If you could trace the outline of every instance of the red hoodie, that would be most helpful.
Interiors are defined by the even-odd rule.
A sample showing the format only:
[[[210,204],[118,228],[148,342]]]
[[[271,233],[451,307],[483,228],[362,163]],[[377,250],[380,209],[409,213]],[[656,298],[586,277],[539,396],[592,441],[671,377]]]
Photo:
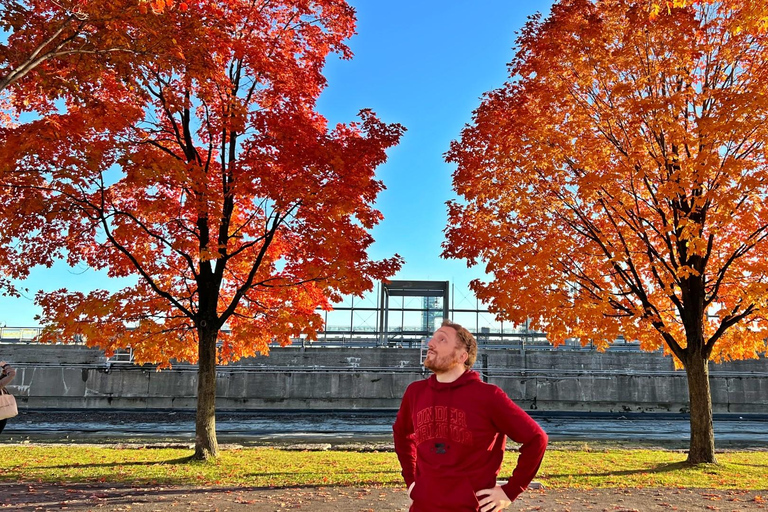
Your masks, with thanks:
[[[456,382],[440,383],[433,374],[429,379],[414,382],[407,388],[393,428],[395,449],[401,465],[406,486],[416,482],[411,494],[413,501],[411,512],[478,511],[480,506],[475,491],[493,488],[502,463],[507,436],[521,445],[517,466],[508,482],[502,488],[511,501],[522,493],[537,473],[547,445],[547,435],[536,422],[519,407],[497,386],[483,383],[475,371],[466,371]]]

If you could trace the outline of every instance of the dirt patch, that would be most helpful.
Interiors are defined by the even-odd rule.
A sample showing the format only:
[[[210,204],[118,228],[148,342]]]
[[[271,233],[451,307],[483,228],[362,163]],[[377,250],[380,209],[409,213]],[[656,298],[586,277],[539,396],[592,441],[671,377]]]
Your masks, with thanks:
[[[303,510],[321,512],[407,512],[409,501],[403,489],[383,487],[310,487],[288,488],[218,487],[192,487],[170,486],[144,487],[116,486],[107,483],[82,484],[2,483],[0,487],[0,509],[19,511],[57,510],[100,511],[132,511],[144,512],[169,510],[190,511],[270,511]],[[570,490],[528,490],[508,510],[519,511],[575,512],[580,511],[621,512],[671,511],[721,511],[768,510],[768,491],[711,490],[701,489],[612,489]]]

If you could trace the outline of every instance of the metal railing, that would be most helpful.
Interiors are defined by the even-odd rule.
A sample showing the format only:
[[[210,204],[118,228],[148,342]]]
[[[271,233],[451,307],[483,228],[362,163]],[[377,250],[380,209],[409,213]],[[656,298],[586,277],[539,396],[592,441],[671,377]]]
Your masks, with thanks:
[[[42,327],[0,327],[0,342],[33,342],[39,337],[42,331]]]

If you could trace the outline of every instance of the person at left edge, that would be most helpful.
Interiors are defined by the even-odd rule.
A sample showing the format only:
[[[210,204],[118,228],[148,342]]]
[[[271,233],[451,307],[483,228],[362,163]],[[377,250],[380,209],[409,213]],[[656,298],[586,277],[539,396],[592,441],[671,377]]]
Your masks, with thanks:
[[[16,371],[9,364],[4,361],[0,361],[0,390],[4,389],[13,379],[16,375]],[[0,434],[3,431],[7,423],[7,419],[2,419],[4,420],[0,420]]]

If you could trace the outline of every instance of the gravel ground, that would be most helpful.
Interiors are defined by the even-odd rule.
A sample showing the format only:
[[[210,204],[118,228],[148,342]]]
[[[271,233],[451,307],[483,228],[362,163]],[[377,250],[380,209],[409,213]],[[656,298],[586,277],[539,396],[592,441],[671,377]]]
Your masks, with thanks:
[[[81,484],[1,483],[0,488],[0,509],[20,511],[56,510],[149,512],[176,509],[180,511],[267,511],[305,510],[320,512],[406,512],[409,501],[403,489],[372,487],[313,487],[276,489],[244,487],[119,487],[108,484]],[[555,490],[528,490],[507,510],[524,511],[574,512],[581,511],[626,512],[667,511],[725,511],[768,510],[768,491],[709,490],[703,489],[648,489]]]

